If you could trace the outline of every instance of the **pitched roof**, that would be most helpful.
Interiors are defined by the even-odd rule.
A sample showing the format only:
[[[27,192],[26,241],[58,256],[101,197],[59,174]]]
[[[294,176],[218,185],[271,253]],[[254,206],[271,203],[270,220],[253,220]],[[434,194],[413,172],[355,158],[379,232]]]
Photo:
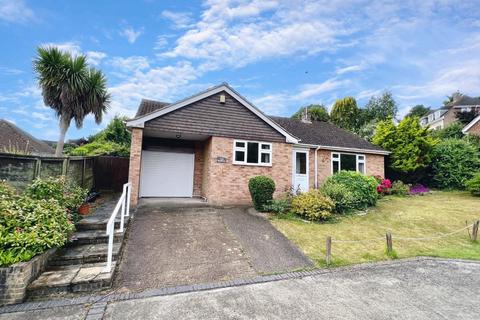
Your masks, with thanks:
[[[169,105],[170,103],[163,102],[145,99],[142,99],[142,100],[138,108],[135,118],[143,116],[150,113],[161,109]]]
[[[471,97],[463,94],[457,93],[453,95],[453,101],[446,105],[449,106],[463,106],[476,105],[480,105],[480,98],[476,97]]]
[[[462,129],[462,133],[467,134],[472,127],[480,121],[480,115],[479,115],[476,117],[468,124]]]
[[[289,118],[271,116],[270,118],[272,119],[286,130],[300,139],[300,144],[305,144],[326,147],[330,147],[330,149],[356,149],[373,151],[373,153],[377,153],[388,154],[388,152],[356,135],[340,128],[328,122],[318,121],[312,121],[308,123],[301,120]]]
[[[0,152],[4,152],[9,150],[13,148],[23,152],[27,151],[28,153],[39,154],[55,154],[54,149],[44,142],[35,138],[28,133],[18,127],[12,123],[6,120],[0,119],[0,136],[2,137],[0,140]]]

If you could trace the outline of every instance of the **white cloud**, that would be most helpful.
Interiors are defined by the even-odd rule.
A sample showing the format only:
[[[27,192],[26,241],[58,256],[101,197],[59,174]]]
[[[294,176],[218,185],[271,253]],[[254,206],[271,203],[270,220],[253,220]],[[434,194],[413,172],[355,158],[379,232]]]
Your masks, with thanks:
[[[107,54],[103,52],[95,51],[87,51],[86,54],[88,63],[95,66],[99,65],[103,59],[107,58]]]
[[[337,80],[336,78],[332,78],[325,81],[321,83],[309,84],[303,85],[300,90],[297,94],[293,96],[293,99],[302,101],[312,97],[317,97],[322,94],[327,92],[332,91],[340,87],[347,85],[350,81],[348,80]]]
[[[51,119],[52,118],[48,115],[43,113],[37,112],[32,112],[31,114],[32,118],[36,119],[37,120],[43,121],[47,121]]]
[[[52,42],[48,43],[44,43],[40,46],[47,47],[56,47],[60,50],[69,53],[73,55],[80,55],[81,53],[81,49],[80,44],[76,41],[66,41],[68,42],[64,42],[54,43]]]
[[[24,73],[24,71],[19,69],[7,67],[0,67],[0,74],[9,75],[19,75]]]
[[[116,69],[122,73],[127,73],[139,71],[149,68],[150,66],[148,58],[141,56],[131,56],[126,58],[120,57],[115,57],[111,59],[110,64]]]
[[[163,10],[161,14],[163,18],[167,19],[173,23],[173,28],[179,29],[191,27],[192,25],[191,26],[192,21],[191,14],[187,12],[175,12],[167,10]]]
[[[9,23],[25,23],[29,21],[35,20],[35,15],[32,9],[26,5],[25,1],[21,0],[0,0],[0,20],[3,20]]]
[[[137,30],[136,30],[132,27],[126,27],[122,29],[119,34],[127,39],[128,42],[132,44],[136,42],[137,39],[144,31],[143,27]]]
[[[353,65],[345,67],[337,68],[335,72],[336,72],[337,75],[342,75],[348,73],[356,72],[361,71],[365,69],[365,67],[361,65]]]

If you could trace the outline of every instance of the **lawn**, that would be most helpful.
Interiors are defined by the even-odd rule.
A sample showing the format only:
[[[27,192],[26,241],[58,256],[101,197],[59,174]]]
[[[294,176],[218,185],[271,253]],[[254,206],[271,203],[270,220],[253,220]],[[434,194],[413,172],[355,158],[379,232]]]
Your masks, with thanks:
[[[366,212],[343,216],[335,221],[324,223],[311,223],[290,217],[272,217],[271,222],[291,240],[297,245],[319,266],[325,266],[325,244],[327,235],[333,238],[332,251],[332,265],[345,265],[390,259],[386,253],[385,235],[386,231],[391,231],[393,240],[393,248],[398,258],[417,256],[429,256],[471,259],[480,260],[480,242],[474,243],[470,241],[467,230],[440,239],[407,241],[396,239],[396,237],[428,237],[448,233],[465,227],[465,220],[470,224],[474,221],[480,219],[480,198],[476,198],[465,192],[447,192],[437,191],[423,196],[401,197],[389,196],[379,200],[378,205]],[[351,243],[334,242],[337,240],[360,240],[374,238],[382,238],[371,242]]]

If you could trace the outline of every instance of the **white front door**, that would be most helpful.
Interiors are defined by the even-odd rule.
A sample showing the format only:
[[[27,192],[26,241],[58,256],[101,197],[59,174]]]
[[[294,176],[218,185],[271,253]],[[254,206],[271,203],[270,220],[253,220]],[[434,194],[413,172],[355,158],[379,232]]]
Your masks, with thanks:
[[[152,151],[142,151],[141,163],[140,186],[140,197],[192,197],[193,189],[194,161],[194,153],[176,152]]]
[[[305,192],[309,190],[308,164],[308,150],[293,150],[293,183],[294,191],[298,191]]]

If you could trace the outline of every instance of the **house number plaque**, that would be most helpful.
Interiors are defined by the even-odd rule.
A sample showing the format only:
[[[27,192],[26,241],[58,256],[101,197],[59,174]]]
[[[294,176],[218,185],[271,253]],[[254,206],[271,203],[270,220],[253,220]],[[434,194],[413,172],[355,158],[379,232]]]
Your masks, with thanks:
[[[220,157],[220,156],[216,158],[216,162],[219,163],[226,163],[227,161],[226,157]]]

